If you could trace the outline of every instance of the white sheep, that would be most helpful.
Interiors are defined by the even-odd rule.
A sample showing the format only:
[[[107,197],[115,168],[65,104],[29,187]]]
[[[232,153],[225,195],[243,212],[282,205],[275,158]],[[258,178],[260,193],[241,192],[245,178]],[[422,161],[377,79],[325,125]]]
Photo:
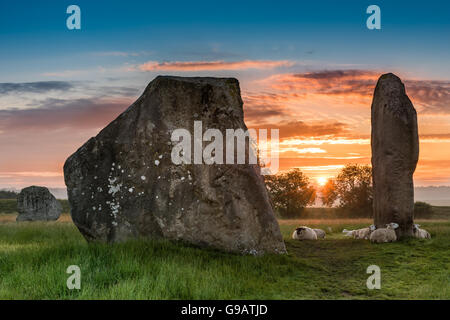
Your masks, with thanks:
[[[344,233],[344,235],[349,237],[352,236],[353,238],[353,233],[357,230],[350,230],[344,229],[343,228],[342,233]]]
[[[365,239],[365,240],[369,239],[371,233],[376,229],[375,225],[371,225],[371,226],[365,228],[353,230],[349,230],[345,229],[342,231],[346,236],[350,236],[356,239]]]
[[[305,226],[301,226],[294,231],[292,235],[292,238],[298,240],[317,240],[317,235],[314,230],[310,228]]]
[[[313,230],[316,234],[318,239],[325,239],[326,233],[324,230],[320,229],[313,229]]]
[[[397,240],[397,235],[396,237],[395,229],[399,227],[400,226],[396,223],[390,223],[386,225],[386,228],[381,228],[377,229],[370,234],[370,241],[373,242],[378,243],[393,242]]]
[[[372,225],[367,228],[360,229],[358,233],[358,239],[363,239],[367,240],[369,239],[372,232],[376,230],[376,226],[374,225]]]
[[[429,232],[424,229],[418,228],[421,226],[418,224],[414,224],[413,227],[413,231],[414,237],[422,239],[431,239],[431,236]]]

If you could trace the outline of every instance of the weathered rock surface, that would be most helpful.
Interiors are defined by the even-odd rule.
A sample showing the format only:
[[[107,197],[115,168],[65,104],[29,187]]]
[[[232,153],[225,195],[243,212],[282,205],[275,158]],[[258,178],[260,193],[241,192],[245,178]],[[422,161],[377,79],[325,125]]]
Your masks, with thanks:
[[[47,188],[36,186],[31,186],[21,190],[17,200],[18,214],[16,221],[42,221],[57,220],[62,212],[62,207],[59,201],[51,194]]]
[[[188,242],[197,245],[204,245],[228,251],[253,254],[285,252],[285,246],[262,179],[259,166],[246,164],[239,165],[227,164],[173,164],[171,160],[172,147],[171,134],[174,129],[185,128],[193,135],[194,121],[202,121],[203,129],[217,128],[225,135],[225,129],[247,129],[243,119],[243,111],[238,80],[230,78],[191,78],[159,76],[150,83],[140,98],[96,136],[88,141],[65,162],[64,171],[73,220],[87,240],[114,242],[139,237],[160,237]]]
[[[375,89],[371,110],[372,132],[371,138],[374,197],[373,207],[374,211],[375,225],[379,228],[390,222],[398,223],[399,227],[396,231],[399,237],[413,235],[413,220],[414,200],[413,177],[419,154],[419,143],[416,111],[405,92],[405,88],[399,77],[391,73],[382,75],[379,79]]]

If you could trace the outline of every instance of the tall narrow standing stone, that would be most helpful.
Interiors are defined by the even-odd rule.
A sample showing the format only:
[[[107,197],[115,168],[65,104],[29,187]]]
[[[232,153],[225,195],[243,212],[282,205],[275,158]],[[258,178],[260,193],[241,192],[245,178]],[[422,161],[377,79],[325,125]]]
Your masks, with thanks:
[[[372,158],[374,197],[373,204],[375,225],[379,228],[390,222],[398,222],[397,236],[412,236],[414,200],[413,177],[419,154],[419,145],[416,110],[405,92],[405,88],[399,77],[390,73],[382,75],[379,79],[375,89],[371,110],[372,132],[371,136]]]

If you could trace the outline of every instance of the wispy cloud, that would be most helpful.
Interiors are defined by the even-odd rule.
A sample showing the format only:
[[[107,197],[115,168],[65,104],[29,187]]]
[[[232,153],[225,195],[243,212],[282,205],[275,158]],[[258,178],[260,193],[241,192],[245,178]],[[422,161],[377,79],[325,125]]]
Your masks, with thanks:
[[[294,63],[286,60],[277,61],[267,60],[244,60],[240,61],[235,61],[231,62],[223,61],[184,61],[164,62],[150,61],[139,66],[139,69],[143,71],[203,71],[220,70],[235,70],[258,69],[270,69],[280,67],[285,67],[292,66]]]
[[[39,82],[13,83],[0,83],[0,94],[21,93],[44,93],[57,90],[60,91],[66,91],[71,89],[75,86],[73,83],[65,81],[41,81]]]
[[[358,103],[362,105],[370,105],[377,80],[383,72],[370,70],[354,70],[329,70],[289,74],[281,74],[273,75],[261,81],[274,90],[279,95],[290,93],[295,93],[297,99],[311,99],[315,95],[320,95],[330,97],[339,97],[347,99],[348,104]],[[420,113],[427,114],[450,114],[450,81],[424,80],[417,80],[403,79],[408,94]]]
[[[287,139],[281,142],[280,141],[280,146],[287,146],[310,145],[322,145],[326,144],[331,145],[349,145],[353,144],[362,145],[370,145],[370,138],[358,138],[338,137],[333,138],[321,138],[299,139]]]
[[[435,143],[439,143],[446,142],[450,143],[450,133],[447,133],[443,134],[421,134],[420,137],[420,141],[422,142]]]
[[[72,77],[86,74],[90,71],[82,70],[61,70],[63,71],[46,72],[42,73],[42,76],[47,77]]]
[[[304,138],[308,139],[314,137],[325,137],[329,139],[334,136],[341,136],[348,133],[348,126],[343,123],[335,121],[334,122],[326,121],[313,121],[309,123],[302,121],[292,121],[288,122],[282,122],[273,124],[264,123],[260,123],[257,128],[279,129],[279,137],[283,140],[287,139],[300,138]]]
[[[59,177],[63,176],[61,172],[36,172],[33,171],[29,172],[0,172],[0,178],[15,177]]]
[[[98,66],[90,68],[82,69],[77,69],[57,70],[49,71],[41,73],[40,75],[45,77],[66,78],[70,79],[76,77],[85,77],[91,79],[98,75],[109,76],[107,77],[122,75],[126,72],[136,71],[136,65],[126,62],[119,66],[113,66],[115,67],[107,66]]]
[[[136,57],[146,53],[140,52],[133,52],[115,51],[104,51],[102,52],[94,52],[93,55],[96,56],[104,56],[123,57]]]
[[[332,70],[330,71],[321,71],[292,74],[284,74],[274,75],[265,80],[272,88],[283,91],[295,91],[298,93],[309,94],[342,95],[351,94],[356,95],[369,96],[373,91],[376,81],[381,73],[367,70]]]
[[[283,148],[281,151],[280,149],[280,153],[293,152],[300,154],[305,154],[309,153],[314,154],[322,153],[326,153],[326,150],[319,148],[291,148],[287,147],[289,148]]]
[[[267,121],[268,118],[276,117],[281,118],[291,116],[291,112],[287,106],[289,103],[303,96],[302,94],[298,94],[294,92],[261,92],[257,93],[251,92],[243,92],[244,110],[245,119],[251,123],[256,122]]]
[[[419,111],[424,114],[432,114],[436,115],[443,114],[450,114],[450,81],[414,80],[406,80],[405,84],[408,94],[409,92],[413,101],[419,103],[421,108]]]
[[[32,108],[24,109],[12,108],[5,110],[0,110],[0,144],[2,152],[1,163],[0,185],[8,185],[23,186],[33,184],[42,184],[48,186],[63,186],[62,169],[65,159],[88,139],[93,136],[128,107],[132,102],[132,98],[106,98],[92,97],[90,98],[66,99],[47,98],[39,101]]]
[[[8,133],[27,130],[40,131],[49,131],[64,128],[86,129],[87,128],[99,128],[105,125],[119,115],[133,101],[125,98],[119,99],[108,99],[86,98],[69,100],[49,98],[41,102],[42,106],[38,108],[22,109],[12,109],[0,110],[0,130]]]

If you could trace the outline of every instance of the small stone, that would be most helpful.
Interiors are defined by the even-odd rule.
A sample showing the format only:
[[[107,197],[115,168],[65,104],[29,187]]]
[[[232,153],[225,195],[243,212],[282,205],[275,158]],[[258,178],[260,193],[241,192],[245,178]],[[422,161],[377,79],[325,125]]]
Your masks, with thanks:
[[[15,221],[49,221],[58,219],[62,211],[62,207],[60,203],[50,192],[46,187],[33,186],[22,189],[18,197],[17,202],[18,215]]]

